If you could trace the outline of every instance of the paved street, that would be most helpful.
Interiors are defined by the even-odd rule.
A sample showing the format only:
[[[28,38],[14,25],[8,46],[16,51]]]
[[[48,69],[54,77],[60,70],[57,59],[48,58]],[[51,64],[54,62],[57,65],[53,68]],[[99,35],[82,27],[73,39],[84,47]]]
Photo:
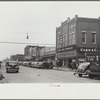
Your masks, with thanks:
[[[6,78],[1,81],[0,82],[3,83],[100,83],[100,79],[89,79],[88,76],[84,76],[81,78],[76,75],[73,75],[74,72],[68,69],[69,70],[62,70],[58,69],[60,70],[55,69],[51,70],[52,69],[38,69],[32,68],[21,66],[20,65],[20,69],[19,73],[6,73],[5,67],[3,68],[2,69],[3,73],[5,77]]]

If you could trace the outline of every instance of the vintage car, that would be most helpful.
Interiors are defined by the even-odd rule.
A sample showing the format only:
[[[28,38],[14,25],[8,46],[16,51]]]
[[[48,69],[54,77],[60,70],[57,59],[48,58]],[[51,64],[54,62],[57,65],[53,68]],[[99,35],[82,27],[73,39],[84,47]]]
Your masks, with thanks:
[[[90,70],[88,72],[89,78],[93,79],[91,78],[95,77],[100,77],[100,66],[96,64],[94,64],[90,66]]]
[[[42,69],[53,69],[53,64],[52,63],[44,62],[43,62],[39,68]]]
[[[28,66],[29,62],[30,61],[24,61],[22,64],[22,66]]]
[[[80,63],[77,70],[75,71],[74,75],[78,74],[80,78],[81,77],[83,76],[81,75],[88,75],[88,73],[90,66],[90,62],[82,62],[84,63]]]
[[[35,61],[33,62],[31,62],[31,66],[32,68],[36,68],[38,63],[40,62]]]
[[[34,64],[35,68],[40,68],[43,63],[44,62],[38,62],[38,64],[37,62],[35,66]]]
[[[17,72],[18,73],[19,72],[19,68],[18,63],[17,61],[9,61],[7,62],[6,63],[6,70],[7,74],[9,72]]]

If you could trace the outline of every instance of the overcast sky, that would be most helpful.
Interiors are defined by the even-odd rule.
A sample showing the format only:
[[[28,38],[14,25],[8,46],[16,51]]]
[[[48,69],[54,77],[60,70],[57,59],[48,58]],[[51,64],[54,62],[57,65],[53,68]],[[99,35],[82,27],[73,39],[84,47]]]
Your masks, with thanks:
[[[6,2],[2,2],[1,0],[0,5],[0,42],[15,42],[30,43],[34,43],[51,44],[55,44],[56,38],[56,27],[60,26],[63,21],[67,20],[68,17],[73,18],[77,15],[80,17],[83,17],[96,18],[100,17],[100,12],[99,14],[100,6],[100,2],[94,2],[90,1],[86,2],[77,2],[73,1],[69,2],[68,1],[62,2],[61,1],[57,2],[52,2],[47,1],[47,2],[42,1],[34,2],[36,1],[30,2],[10,2],[12,1]],[[24,47],[28,44],[4,44],[0,43],[0,60],[7,58],[5,57],[10,57],[10,55],[17,54],[23,54],[24,52]],[[30,34],[29,35],[29,39],[26,39],[26,33]]]

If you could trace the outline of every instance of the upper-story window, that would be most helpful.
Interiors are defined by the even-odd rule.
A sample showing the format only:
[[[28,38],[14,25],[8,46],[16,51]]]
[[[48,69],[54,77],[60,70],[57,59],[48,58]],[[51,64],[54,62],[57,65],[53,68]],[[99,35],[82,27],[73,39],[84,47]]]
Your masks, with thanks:
[[[63,41],[61,37],[60,42],[61,44]]]
[[[75,44],[75,32],[73,32],[69,34],[69,45],[71,45]]]
[[[92,43],[95,44],[96,42],[96,32],[92,32]]]
[[[69,25],[69,29],[70,29],[74,27],[75,27],[75,23],[73,23]]]
[[[75,33],[73,33],[73,38],[72,41],[73,39],[73,44],[75,44]]]
[[[86,43],[86,31],[82,31],[82,43]]]

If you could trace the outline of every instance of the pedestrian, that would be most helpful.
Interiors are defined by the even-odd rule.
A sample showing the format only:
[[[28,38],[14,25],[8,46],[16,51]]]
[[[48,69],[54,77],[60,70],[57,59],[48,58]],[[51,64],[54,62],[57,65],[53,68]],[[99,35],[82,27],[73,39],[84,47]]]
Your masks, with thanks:
[[[72,71],[75,67],[75,66],[73,61],[71,64],[72,65],[71,67]]]
[[[56,64],[58,70],[59,68],[59,61],[57,59]]]

